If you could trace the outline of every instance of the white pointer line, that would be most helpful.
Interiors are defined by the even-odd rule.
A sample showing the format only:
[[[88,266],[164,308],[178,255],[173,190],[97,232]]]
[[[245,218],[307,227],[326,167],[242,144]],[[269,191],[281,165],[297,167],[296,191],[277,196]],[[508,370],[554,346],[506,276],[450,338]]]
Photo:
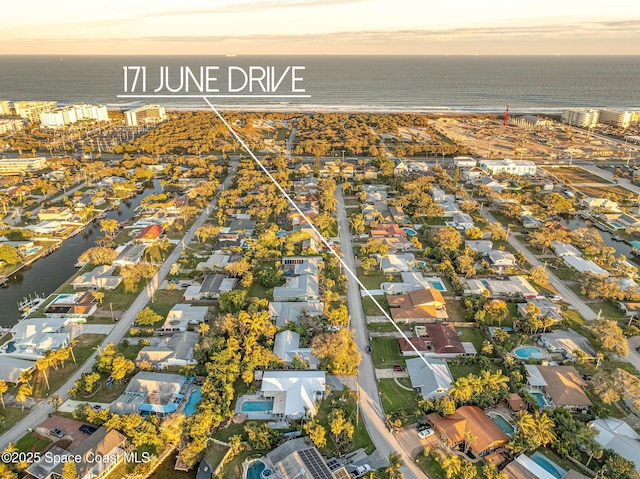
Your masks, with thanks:
[[[341,256],[336,252],[331,244],[318,230],[315,226],[266,168],[248,147],[243,140],[213,105],[206,96],[202,97],[209,106],[240,144],[249,154],[267,176],[287,200],[301,216],[328,249],[337,259],[341,264],[345,270],[358,284],[365,293],[374,303],[386,318],[395,328],[407,342],[416,353],[422,359],[426,366],[432,369],[431,365],[427,362],[425,357],[423,356],[391,317],[359,279],[355,273],[351,270]]]
[[[264,94],[266,95],[258,94],[215,94],[207,96],[211,98],[311,98],[311,95],[276,94]],[[202,94],[122,94],[115,96],[118,98],[203,98]]]

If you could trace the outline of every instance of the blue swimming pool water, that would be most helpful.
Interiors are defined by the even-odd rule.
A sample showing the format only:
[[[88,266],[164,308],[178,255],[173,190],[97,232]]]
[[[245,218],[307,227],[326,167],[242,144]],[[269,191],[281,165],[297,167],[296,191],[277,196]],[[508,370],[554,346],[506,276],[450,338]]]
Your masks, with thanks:
[[[530,457],[534,462],[551,474],[558,479],[560,479],[565,475],[565,471],[560,469],[556,464],[549,460],[545,457],[538,453],[536,453]]]
[[[504,432],[509,436],[513,436],[515,432],[515,428],[500,414],[490,413],[489,416],[494,423]]]
[[[197,404],[201,398],[201,394],[200,387],[195,387],[192,391],[189,397],[189,399],[184,408],[184,412],[185,416],[190,416],[195,413]]]
[[[256,460],[251,463],[248,468],[246,476],[246,479],[261,479],[261,474],[266,467],[262,461]]]
[[[270,412],[273,408],[273,401],[245,401],[241,407],[241,412]]]
[[[516,356],[522,359],[527,359],[532,356],[537,355],[541,355],[542,351],[538,348],[529,346],[525,347],[522,347],[515,350],[514,353]]]
[[[39,246],[35,246],[25,251],[24,254],[26,256],[30,256],[28,255],[34,254],[40,250],[42,248]]]
[[[531,394],[533,395],[539,407],[546,407],[548,404],[542,393],[538,392],[532,392]]]
[[[442,280],[438,279],[434,280],[429,280],[429,282],[433,288],[439,291],[446,291],[446,288],[443,283]]]

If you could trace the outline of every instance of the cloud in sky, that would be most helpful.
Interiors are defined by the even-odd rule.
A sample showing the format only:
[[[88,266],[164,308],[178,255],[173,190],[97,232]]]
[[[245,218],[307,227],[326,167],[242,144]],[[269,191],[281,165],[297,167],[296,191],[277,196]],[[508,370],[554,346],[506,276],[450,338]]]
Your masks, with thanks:
[[[474,54],[554,54],[638,54],[636,46],[640,38],[640,1],[614,0],[608,3],[591,0],[533,0],[525,2],[506,2],[499,0],[444,2],[435,5],[423,0],[234,0],[190,0],[178,4],[169,0],[157,0],[153,3],[112,0],[108,9],[103,5],[69,0],[58,6],[42,0],[34,0],[42,8],[17,4],[7,7],[8,15],[0,32],[0,53],[107,54],[222,54],[227,53],[250,54]]]

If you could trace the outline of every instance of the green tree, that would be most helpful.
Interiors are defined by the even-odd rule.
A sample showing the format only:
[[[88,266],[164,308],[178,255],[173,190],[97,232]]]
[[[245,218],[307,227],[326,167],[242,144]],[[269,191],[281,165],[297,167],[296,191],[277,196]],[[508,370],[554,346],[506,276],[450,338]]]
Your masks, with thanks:
[[[326,430],[319,422],[313,419],[304,423],[304,431],[308,434],[310,439],[316,447],[321,449],[326,446]]]
[[[4,262],[9,265],[20,264],[21,258],[16,249],[16,248],[10,245],[0,245],[0,262]]]
[[[389,479],[404,479],[404,474],[400,470],[403,465],[404,467],[404,462],[400,454],[393,452],[388,457],[389,462],[389,466],[384,470],[388,475]]]
[[[113,237],[116,230],[118,229],[119,225],[118,221],[114,219],[103,219],[100,221],[100,225],[101,231]]]
[[[21,403],[21,411],[24,412],[24,408],[27,398],[32,395],[32,389],[30,385],[25,383],[19,385],[15,397],[17,401]]]
[[[151,308],[147,306],[139,312],[136,316],[136,321],[138,325],[145,326],[152,326],[163,318],[159,314],[155,313]]]
[[[353,424],[345,415],[344,411],[338,408],[331,411],[329,415],[329,425],[331,436],[335,444],[337,449],[342,450],[351,442],[355,429]]]
[[[68,461],[63,464],[62,471],[61,479],[79,479],[77,471],[76,463],[73,461]]]
[[[4,400],[3,394],[8,391],[8,386],[5,380],[0,380],[0,400],[4,409],[6,409],[5,405]]]
[[[126,358],[121,354],[114,357],[112,362],[111,371],[111,376],[115,382],[116,381],[121,382],[128,374],[134,371],[135,365],[132,360]]]
[[[85,251],[79,256],[78,261],[81,263],[88,263],[94,265],[109,265],[115,260],[117,256],[117,252],[113,249],[108,247],[100,246],[95,246]]]
[[[219,298],[220,312],[225,313],[236,313],[240,311],[246,307],[246,300],[247,290],[233,290],[222,293]]]
[[[356,373],[358,365],[360,361],[360,355],[353,339],[354,335],[354,331],[346,328],[342,328],[335,332],[328,332],[320,334],[314,337],[311,343],[311,347],[314,355],[319,358],[324,369],[335,374],[339,374],[352,375]]]
[[[589,327],[595,335],[598,338],[603,349],[613,352],[621,356],[625,356],[628,354],[629,350],[627,341],[622,330],[614,320],[600,319],[591,322]]]

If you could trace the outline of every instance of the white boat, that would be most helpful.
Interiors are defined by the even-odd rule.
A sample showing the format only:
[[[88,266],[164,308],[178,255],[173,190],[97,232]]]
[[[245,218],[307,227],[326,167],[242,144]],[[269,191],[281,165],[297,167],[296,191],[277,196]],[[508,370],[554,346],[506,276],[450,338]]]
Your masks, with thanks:
[[[22,319],[27,318],[32,312],[36,310],[45,302],[46,298],[44,297],[40,297],[36,295],[35,297],[24,298],[23,301],[19,302],[18,305],[19,309],[22,314]]]

